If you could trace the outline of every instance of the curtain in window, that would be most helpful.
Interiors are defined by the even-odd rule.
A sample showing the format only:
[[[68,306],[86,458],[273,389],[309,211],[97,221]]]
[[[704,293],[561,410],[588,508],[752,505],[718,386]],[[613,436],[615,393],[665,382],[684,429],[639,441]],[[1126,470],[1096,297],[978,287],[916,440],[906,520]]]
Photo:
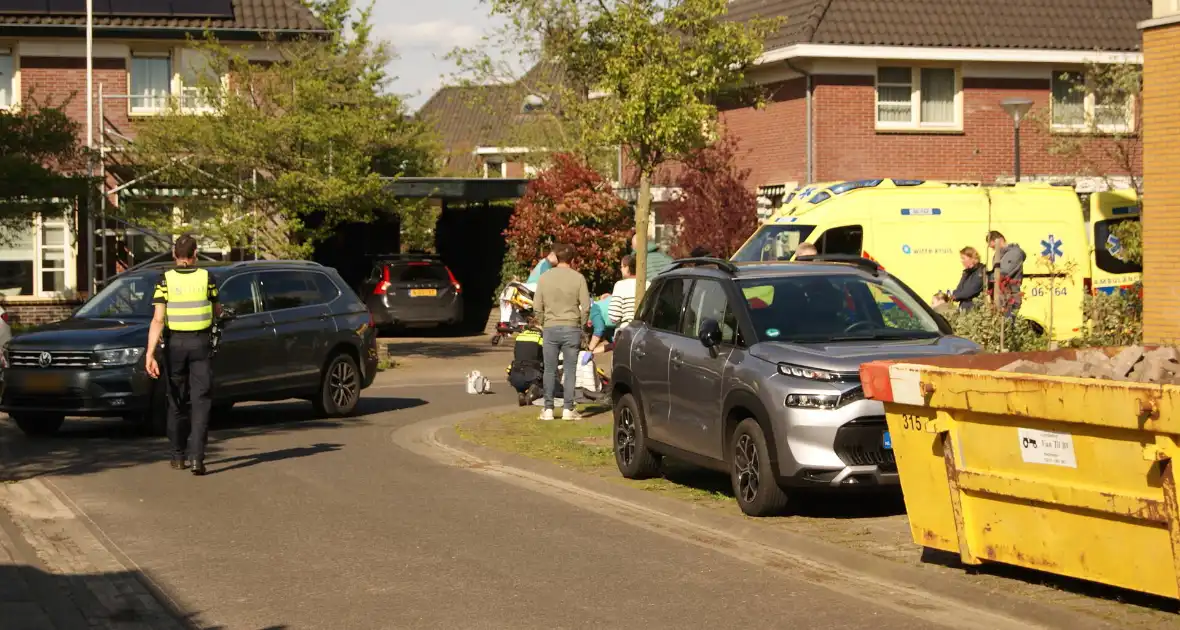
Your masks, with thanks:
[[[132,109],[164,109],[170,92],[171,74],[171,63],[167,57],[132,57],[131,75]]]
[[[1083,76],[1079,73],[1067,73],[1055,71],[1052,78],[1052,124],[1058,126],[1083,126],[1085,122],[1085,94],[1083,88]]]
[[[877,97],[878,105],[877,120],[881,123],[912,123],[912,77],[910,68],[898,67],[884,67],[879,69],[878,76]]]
[[[955,99],[956,91],[955,70],[947,68],[929,68],[921,70],[921,123],[953,124],[955,120]]]
[[[11,106],[14,100],[13,87],[13,82],[15,71],[13,57],[8,54],[0,54],[0,108],[6,108]]]

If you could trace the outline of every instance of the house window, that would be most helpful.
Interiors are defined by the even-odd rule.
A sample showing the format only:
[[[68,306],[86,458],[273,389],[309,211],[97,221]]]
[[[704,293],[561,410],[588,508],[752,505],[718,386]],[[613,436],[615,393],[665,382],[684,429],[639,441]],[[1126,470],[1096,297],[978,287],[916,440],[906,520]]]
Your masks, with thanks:
[[[54,296],[67,295],[73,292],[73,275],[69,269],[72,258],[68,224],[65,218],[58,217],[34,220],[25,230],[10,230],[0,241],[0,296]]]
[[[1051,86],[1052,94],[1052,128],[1059,131],[1093,131],[1109,133],[1129,132],[1134,129],[1133,98],[1117,85],[1099,85],[1105,82],[1076,71],[1053,71]]]
[[[66,282],[67,252],[66,224],[61,221],[44,221],[40,231],[41,293],[57,294],[66,292],[68,287]]]
[[[36,254],[34,244],[34,231],[31,226],[25,230],[6,230],[6,234],[0,239],[0,296],[8,297],[34,294],[34,264]]]
[[[957,70],[949,68],[913,67],[879,67],[877,75],[877,113],[876,126],[880,129],[956,129],[961,125],[960,106],[960,82]]]
[[[132,55],[130,75],[131,91],[130,106],[132,113],[154,113],[166,109],[171,90],[172,75],[171,60],[167,53],[151,54],[138,54]]]
[[[180,105],[182,109],[196,111],[209,111],[214,108],[210,97],[215,96],[219,90],[220,84],[220,78],[210,63],[208,55],[199,50],[183,49],[179,51],[179,81]]]
[[[504,172],[505,164],[503,160],[495,159],[489,159],[485,161],[484,169],[484,178],[501,178],[505,177]]]
[[[11,107],[16,100],[15,93],[15,63],[13,55],[9,49],[0,48],[0,109],[7,109]]]

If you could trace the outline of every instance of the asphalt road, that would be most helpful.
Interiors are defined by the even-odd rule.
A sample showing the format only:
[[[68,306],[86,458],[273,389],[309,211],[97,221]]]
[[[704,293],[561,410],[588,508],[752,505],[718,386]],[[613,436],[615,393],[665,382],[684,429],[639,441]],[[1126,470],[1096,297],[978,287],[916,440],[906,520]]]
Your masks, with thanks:
[[[293,403],[237,407],[230,422],[213,431],[208,477],[198,478],[168,469],[164,440],[134,438],[121,424],[98,421],[68,422],[60,438],[28,441],[9,423],[0,421],[0,443],[17,479],[39,478],[51,483],[101,532],[107,545],[145,574],[201,627],[246,630],[290,628],[705,628],[724,627],[913,629],[934,626],[899,609],[852,598],[798,576],[784,575],[701,546],[686,543],[469,470],[448,466],[398,447],[390,437],[399,428],[454,413],[513,402],[500,376],[511,354],[491,349],[484,339],[465,344],[429,340],[399,344],[394,356],[409,356],[401,367],[384,373],[362,401],[364,416],[338,421],[314,420],[309,405]],[[467,396],[462,377],[474,368],[492,376],[498,391],[493,396]]]

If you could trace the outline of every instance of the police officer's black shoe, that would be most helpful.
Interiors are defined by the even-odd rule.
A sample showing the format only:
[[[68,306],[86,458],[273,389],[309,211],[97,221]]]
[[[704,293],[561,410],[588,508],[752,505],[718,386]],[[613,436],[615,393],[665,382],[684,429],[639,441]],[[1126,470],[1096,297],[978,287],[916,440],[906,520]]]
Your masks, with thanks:
[[[171,461],[171,468],[177,470],[181,470],[186,467],[186,461],[184,457],[180,456],[172,456]]]
[[[191,469],[192,474],[195,476],[204,476],[206,473],[206,469],[203,462],[193,462]]]

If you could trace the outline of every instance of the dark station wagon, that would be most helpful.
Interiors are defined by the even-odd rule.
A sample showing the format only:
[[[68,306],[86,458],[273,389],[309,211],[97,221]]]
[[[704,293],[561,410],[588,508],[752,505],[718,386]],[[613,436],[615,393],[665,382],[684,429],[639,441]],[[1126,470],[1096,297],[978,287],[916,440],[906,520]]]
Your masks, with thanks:
[[[333,269],[306,261],[253,261],[204,265],[218,282],[223,313],[221,345],[214,359],[214,421],[237,402],[308,399],[322,416],[341,416],[353,413],[362,390],[371,384],[377,371],[376,332],[367,307]],[[153,380],[145,372],[143,355],[153,310],[152,300],[155,286],[168,264],[143,266],[120,274],[68,319],[14,337],[0,358],[0,406],[25,433],[35,436],[55,433],[67,416],[124,417],[157,434],[165,432],[166,379]]]

